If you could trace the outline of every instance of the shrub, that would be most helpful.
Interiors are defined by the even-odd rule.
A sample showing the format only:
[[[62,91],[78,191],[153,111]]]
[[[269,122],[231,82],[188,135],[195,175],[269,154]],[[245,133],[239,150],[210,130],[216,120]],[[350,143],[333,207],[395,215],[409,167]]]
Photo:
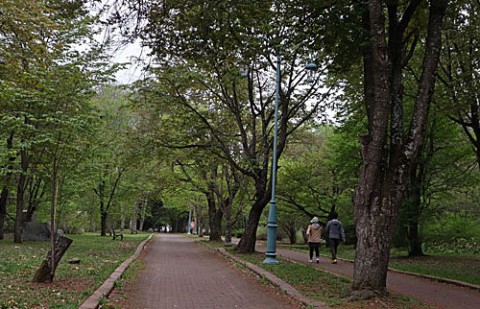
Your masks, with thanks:
[[[425,226],[424,231],[424,238],[426,243],[449,243],[453,242],[455,243],[460,239],[469,239],[477,237],[480,233],[479,219],[463,215],[459,215],[451,212],[445,212],[440,219],[438,219],[432,223]]]
[[[447,241],[438,240],[424,243],[424,251],[431,253],[443,254],[466,255],[475,255],[480,254],[480,239],[472,237],[470,238],[452,238]]]

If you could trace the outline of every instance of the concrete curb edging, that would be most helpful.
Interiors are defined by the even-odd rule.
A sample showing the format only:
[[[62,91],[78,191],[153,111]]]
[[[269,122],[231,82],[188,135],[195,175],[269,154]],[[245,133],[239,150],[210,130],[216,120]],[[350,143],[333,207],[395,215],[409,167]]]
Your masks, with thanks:
[[[406,271],[405,271],[390,267],[388,267],[388,271],[391,271],[396,273],[408,275],[416,277],[430,280],[448,284],[455,285],[460,287],[464,287],[479,291],[480,291],[480,285],[476,285],[471,283],[466,282],[452,279],[445,278],[431,275],[422,274]],[[354,263],[354,261],[353,260],[337,258],[337,259],[352,263]]]
[[[480,291],[480,285],[477,285],[466,282],[440,277],[429,275],[421,274],[405,271],[404,271],[389,267],[388,270],[391,271],[398,273],[417,277],[421,278],[428,279],[439,282],[458,286],[460,287],[464,287]]]
[[[136,260],[143,250],[148,241],[152,238],[153,234],[150,234],[148,238],[139,244],[134,254],[129,258],[122,263],[110,276],[90,297],[86,299],[84,303],[79,306],[79,309],[96,309],[99,305],[102,298],[108,297],[108,296],[114,288],[115,282],[117,280],[121,277],[123,273],[134,260]]]
[[[279,287],[288,295],[302,303],[308,306],[315,308],[328,309],[329,307],[324,303],[320,301],[314,300],[301,294],[298,290],[271,273],[266,271],[259,267],[251,263],[245,261],[229,253],[223,248],[218,248],[217,250],[229,258],[247,267],[251,270],[259,275],[264,277],[270,282],[275,285]]]

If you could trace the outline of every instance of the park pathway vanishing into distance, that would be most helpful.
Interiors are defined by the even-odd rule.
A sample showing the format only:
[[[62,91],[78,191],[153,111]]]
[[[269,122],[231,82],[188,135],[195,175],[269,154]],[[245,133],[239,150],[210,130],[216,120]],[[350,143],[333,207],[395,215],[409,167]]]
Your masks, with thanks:
[[[126,293],[127,303],[124,308],[139,309],[178,308],[205,309],[245,308],[249,309],[276,308],[294,309],[299,308],[299,304],[289,300],[285,295],[276,295],[279,291],[261,284],[249,274],[243,273],[231,263],[225,261],[224,257],[194,242],[197,238],[188,238],[181,235],[169,234],[157,234],[147,245],[143,259],[144,267],[128,286]]]

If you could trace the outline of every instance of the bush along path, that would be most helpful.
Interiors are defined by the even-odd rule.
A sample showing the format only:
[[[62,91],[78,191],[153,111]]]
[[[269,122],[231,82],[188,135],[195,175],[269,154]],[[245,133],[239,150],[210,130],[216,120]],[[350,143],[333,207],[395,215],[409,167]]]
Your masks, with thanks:
[[[398,271],[389,270],[387,280],[387,287],[389,291],[416,299],[426,304],[439,308],[465,309],[478,308],[480,303],[480,286],[451,280],[447,280],[419,275],[414,275]],[[319,264],[313,263],[311,267],[319,267],[329,272],[351,278],[353,274],[353,264],[351,261],[339,259],[337,264],[332,264],[327,257],[321,257]],[[307,263],[307,253],[282,248],[278,248],[277,253],[285,258],[302,263]]]

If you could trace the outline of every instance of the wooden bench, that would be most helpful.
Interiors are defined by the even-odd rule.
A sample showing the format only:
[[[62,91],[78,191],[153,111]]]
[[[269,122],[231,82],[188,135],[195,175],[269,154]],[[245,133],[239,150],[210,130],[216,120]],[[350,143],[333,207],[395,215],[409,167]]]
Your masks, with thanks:
[[[117,239],[115,238],[120,238],[120,240],[123,240],[123,233],[119,232],[121,233],[116,232],[114,229],[111,229],[111,235],[113,240]]]

